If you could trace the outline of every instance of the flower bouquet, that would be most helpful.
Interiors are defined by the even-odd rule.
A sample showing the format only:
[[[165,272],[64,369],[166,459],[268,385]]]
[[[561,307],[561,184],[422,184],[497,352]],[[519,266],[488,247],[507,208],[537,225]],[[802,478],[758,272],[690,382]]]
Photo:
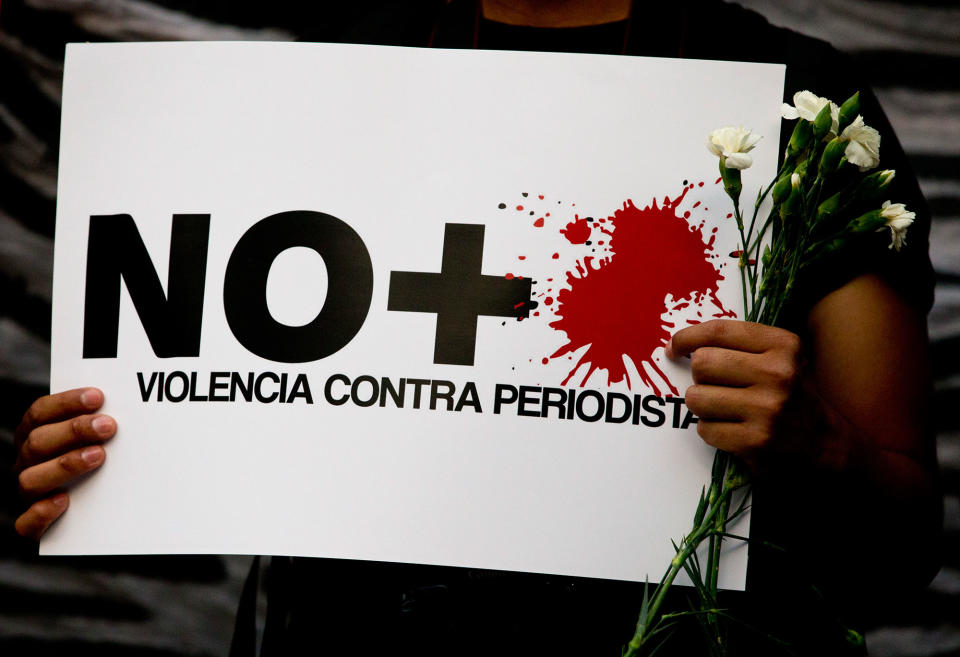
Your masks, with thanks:
[[[811,264],[842,251],[870,232],[890,230],[890,248],[899,250],[905,242],[905,233],[916,216],[901,204],[882,199],[895,174],[892,170],[869,172],[879,165],[880,133],[863,122],[858,92],[839,106],[806,90],[794,95],[794,106],[783,104],[782,118],[797,121],[776,177],[758,193],[748,220],[741,208],[741,171],[752,165],[751,153],[761,138],[743,127],[723,127],[712,132],[706,140],[709,151],[718,157],[723,187],[733,204],[733,215],[740,237],[739,267],[746,320],[778,327],[784,320],[784,312],[803,285]],[[727,654],[723,621],[728,617],[717,601],[721,546],[724,539],[748,540],[727,530],[747,508],[749,471],[741,460],[718,450],[715,456],[710,484],[702,489],[690,531],[674,546],[676,553],[652,594],[646,586],[635,634],[624,649],[624,655],[652,654],[669,636],[668,630],[683,616],[695,616],[708,633],[710,654]],[[693,583],[697,601],[690,611],[665,613],[661,610],[668,590],[682,569]],[[769,210],[760,215],[770,199]]]

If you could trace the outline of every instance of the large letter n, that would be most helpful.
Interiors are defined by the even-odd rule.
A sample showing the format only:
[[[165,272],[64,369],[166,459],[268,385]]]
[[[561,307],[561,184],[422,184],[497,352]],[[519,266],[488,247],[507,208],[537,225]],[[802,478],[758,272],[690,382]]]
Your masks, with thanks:
[[[85,296],[83,347],[83,358],[116,358],[117,351],[121,277],[125,284],[155,354],[159,357],[195,357],[199,354],[210,214],[173,214],[171,234],[167,290],[165,294],[147,250],[131,215],[114,215],[95,215],[90,217]]]

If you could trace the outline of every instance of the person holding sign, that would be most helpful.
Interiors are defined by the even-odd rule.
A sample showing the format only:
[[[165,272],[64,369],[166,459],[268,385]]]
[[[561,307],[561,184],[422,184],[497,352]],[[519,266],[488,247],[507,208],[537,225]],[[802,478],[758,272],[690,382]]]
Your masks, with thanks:
[[[667,349],[672,358],[690,357],[695,384],[685,394],[688,406],[700,419],[698,429],[705,442],[743,458],[757,475],[754,535],[803,555],[825,580],[851,582],[830,592],[840,597],[857,586],[877,586],[875,564],[894,564],[898,574],[915,583],[928,580],[937,564],[934,548],[939,520],[934,458],[927,409],[929,389],[924,315],[931,301],[932,280],[922,228],[916,227],[900,259],[867,256],[820,272],[795,309],[794,331],[731,320],[715,320],[677,331]],[[315,637],[317,619],[329,621],[318,641],[338,647],[352,637],[386,635],[399,642],[394,650],[430,654],[458,645],[463,632],[473,633],[474,643],[461,649],[468,654],[538,647],[550,631],[565,633],[554,652],[580,654],[603,642],[625,641],[643,593],[637,586],[519,576],[474,577],[462,571],[429,568],[278,560],[272,574],[278,583],[267,631],[273,646],[299,646]],[[646,23],[632,2],[507,3],[485,0],[472,7],[452,2],[430,26],[429,45],[502,49],[533,48],[623,54],[787,62],[788,92],[811,87],[828,96],[844,97],[848,82],[836,73],[842,59],[826,45],[771,27],[749,12],[717,3],[691,3],[687,9],[649,9]],[[30,504],[15,522],[19,534],[37,539],[68,509],[67,486],[104,463],[107,441],[117,432],[115,419],[97,412],[109,392],[85,387],[40,398],[29,408],[17,432],[19,487]],[[789,576],[787,563],[754,547],[748,597],[733,601],[764,627],[800,623],[776,615],[790,616],[805,598],[781,605],[790,594],[777,590]],[[899,195],[928,222],[916,181],[901,174]],[[415,623],[395,619],[390,610],[390,587],[403,592]],[[864,94],[863,105],[886,136],[893,135],[872,95]],[[906,170],[900,146],[890,137],[885,143],[887,165]],[[869,550],[853,549],[874,537],[873,526],[899,527]],[[508,623],[497,607],[533,616],[529,624]],[[717,45],[715,34],[749,33],[750,38]],[[830,633],[810,629],[810,645]],[[420,585],[444,579],[452,584]],[[312,585],[324,581],[322,594]]]

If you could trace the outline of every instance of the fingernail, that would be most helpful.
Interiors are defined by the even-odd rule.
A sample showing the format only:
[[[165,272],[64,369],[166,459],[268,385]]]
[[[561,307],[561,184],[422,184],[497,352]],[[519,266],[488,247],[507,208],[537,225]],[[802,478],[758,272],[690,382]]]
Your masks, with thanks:
[[[101,435],[108,435],[113,428],[113,422],[108,416],[98,416],[91,423],[94,430]]]
[[[87,389],[82,393],[80,398],[83,405],[88,408],[98,408],[102,403],[102,393],[96,389]]]
[[[100,463],[104,457],[104,451],[102,448],[95,446],[84,448],[81,453],[81,457],[85,463],[92,466]]]
[[[68,495],[65,493],[61,493],[51,498],[50,500],[55,506],[59,508],[63,508],[67,506],[68,500]]]
[[[675,358],[675,355],[672,348],[672,340],[669,340],[664,347],[667,358],[671,360]]]

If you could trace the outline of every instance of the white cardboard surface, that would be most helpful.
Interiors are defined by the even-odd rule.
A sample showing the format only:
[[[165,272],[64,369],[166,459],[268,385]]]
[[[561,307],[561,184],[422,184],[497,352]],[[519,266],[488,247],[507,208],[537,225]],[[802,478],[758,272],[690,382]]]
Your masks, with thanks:
[[[608,218],[630,198],[638,208],[681,195],[686,180],[695,185],[675,210],[708,238],[718,228],[710,262],[725,274],[717,293],[725,308],[741,310],[735,261],[736,233],[704,136],[720,125],[743,124],[766,136],[745,176],[744,198],[775,174],[783,66],[562,54],[450,51],[320,44],[160,43],[69,45],[66,59],[55,252],[52,389],[100,386],[120,427],[100,472],[73,488],[71,509],[41,542],[43,554],[264,553],[443,564],[633,580],[658,579],[673,553],[669,542],[688,529],[702,483],[708,481],[712,453],[689,428],[673,428],[670,403],[663,426],[518,416],[515,404],[493,414],[495,384],[559,387],[586,348],[550,359],[567,339],[552,326],[565,276],[601,245],[571,244],[559,230],[576,217]],[[375,278],[369,313],[359,333],[343,349],[320,361],[276,364],[249,352],[233,337],[223,311],[225,263],[242,234],[264,217],[292,209],[328,213],[350,224],[368,248]],[[156,358],[125,287],[121,294],[117,358],[82,358],[88,229],[91,215],[131,214],[165,288],[173,213],[210,214],[200,357]],[[387,311],[390,271],[439,272],[446,223],[484,224],[483,275],[532,277],[538,314],[525,320],[479,316],[474,366],[433,364],[436,314]],[[142,401],[136,372],[195,372],[203,392],[212,371],[305,374],[315,403]],[[333,375],[414,378],[475,384],[483,412],[387,406],[326,403],[323,384]],[[274,319],[293,326],[309,322],[323,305],[327,272],[317,252],[297,247],[278,256],[268,278],[267,301]],[[586,366],[565,387],[651,396],[632,362],[629,382],[610,383],[601,368],[580,388]],[[746,549],[727,549],[721,585],[743,588]],[[656,350],[650,357],[682,395],[690,375]],[[696,320],[695,303],[649,322]],[[668,388],[648,365],[641,365],[664,394]],[[700,321],[717,310],[706,301]]]

